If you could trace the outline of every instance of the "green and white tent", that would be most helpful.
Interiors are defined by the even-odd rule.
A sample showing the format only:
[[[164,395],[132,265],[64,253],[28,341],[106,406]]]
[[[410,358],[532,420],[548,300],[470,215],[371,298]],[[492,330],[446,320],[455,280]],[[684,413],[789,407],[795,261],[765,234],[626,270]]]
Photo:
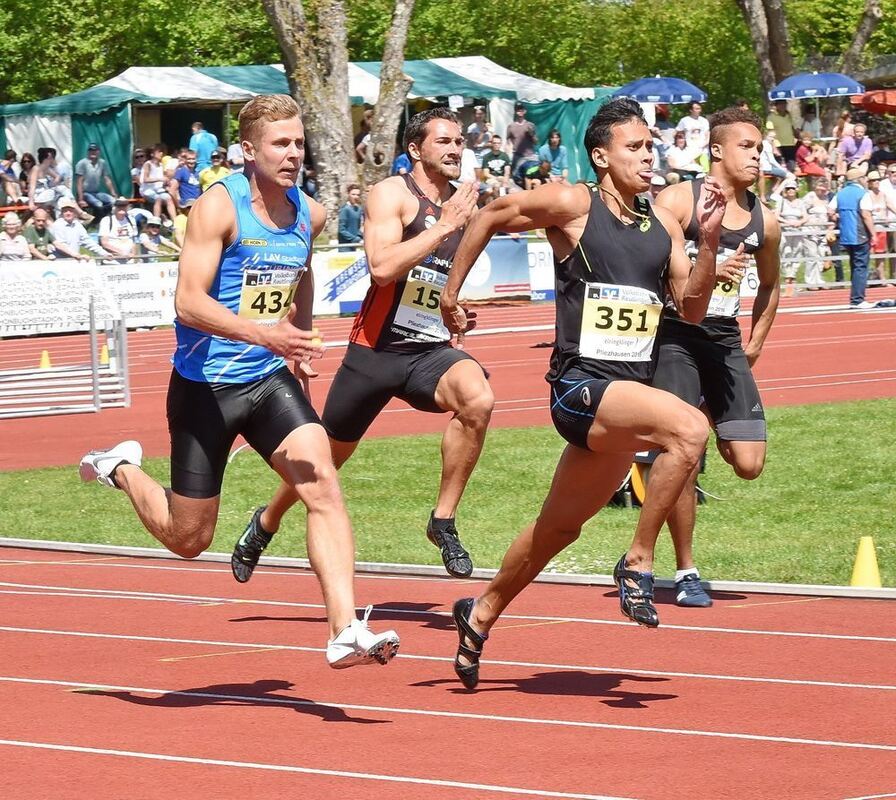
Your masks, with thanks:
[[[98,142],[112,170],[116,186],[122,191],[130,185],[129,168],[133,147],[164,140],[170,145],[186,144],[191,119],[203,119],[211,130],[222,128],[222,111],[230,104],[242,104],[258,94],[288,93],[288,84],[281,64],[222,67],[131,67],[116,77],[79,92],[29,103],[0,105],[0,150],[10,147],[20,153],[35,152],[40,145],[56,147],[60,159],[73,164],[85,155],[88,142]],[[501,132],[512,114],[512,103],[519,100],[534,108],[530,118],[541,128],[559,127],[570,146],[569,133],[582,138],[570,121],[592,106],[598,107],[611,89],[570,88],[517,73],[481,56],[405,61],[404,70],[414,81],[408,99],[478,98],[489,101],[491,118]],[[378,95],[380,62],[354,62],[349,64],[349,91],[352,105],[375,104]],[[182,107],[184,116],[178,118],[177,135],[185,141],[165,139],[158,119],[161,112]],[[577,171],[571,166],[571,177],[578,178]]]

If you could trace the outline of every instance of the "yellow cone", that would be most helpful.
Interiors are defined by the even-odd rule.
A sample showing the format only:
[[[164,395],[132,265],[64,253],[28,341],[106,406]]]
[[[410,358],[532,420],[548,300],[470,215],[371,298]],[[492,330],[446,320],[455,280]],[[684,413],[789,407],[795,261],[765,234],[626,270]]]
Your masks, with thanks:
[[[850,586],[877,588],[881,587],[881,581],[872,536],[862,536],[860,540],[854,565],[850,582]]]
[[[52,365],[51,366],[51,361],[47,350],[43,350],[41,354],[39,365],[39,369],[50,369]]]
[[[109,365],[109,353],[107,344],[103,344],[101,349],[100,356],[100,365]]]

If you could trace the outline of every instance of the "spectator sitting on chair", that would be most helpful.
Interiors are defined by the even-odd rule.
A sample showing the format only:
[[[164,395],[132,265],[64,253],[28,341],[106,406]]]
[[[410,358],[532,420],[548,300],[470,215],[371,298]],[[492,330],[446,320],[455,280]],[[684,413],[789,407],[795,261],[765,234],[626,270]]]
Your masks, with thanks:
[[[887,136],[880,136],[875,141],[875,147],[869,160],[869,168],[881,170],[890,164],[896,163],[896,153],[890,149],[890,142]]]
[[[555,182],[567,182],[568,172],[568,165],[567,148],[563,145],[560,132],[553,128],[549,133],[547,143],[541,146],[538,151],[538,155],[541,162],[548,161],[550,165],[550,181]]]
[[[852,136],[844,136],[838,146],[838,174],[843,174],[847,171],[854,168],[861,169],[863,174],[867,172],[872,150],[872,140],[866,136],[866,126],[860,123],[854,126]]]
[[[338,240],[340,244],[363,244],[363,210],[361,204],[361,188],[356,184],[350,184],[347,188],[347,194],[348,202],[339,209],[338,220]]]
[[[145,150],[139,148],[135,150],[132,158],[131,177],[132,186],[131,191],[133,197],[140,196],[139,192],[141,181],[142,170],[147,158]]]
[[[490,152],[484,156],[481,175],[483,186],[482,200],[486,202],[514,190],[519,191],[511,180],[511,159],[502,148],[502,140],[499,135],[493,135],[490,141]]]
[[[153,255],[158,255],[178,253],[181,251],[181,247],[169,239],[161,235],[161,221],[159,217],[155,216],[150,216],[146,221],[146,226],[143,232],[139,236],[139,243],[144,254]]]
[[[60,203],[61,216],[52,223],[50,229],[54,237],[54,244],[57,254],[82,261],[88,261],[88,257],[81,255],[81,248],[86,249],[95,256],[101,258],[110,255],[87,232],[83,225],[76,217],[80,210],[73,198],[64,198]]]
[[[492,126],[486,119],[484,106],[476,105],[474,109],[474,121],[467,127],[466,136],[466,144],[475,154],[478,168],[482,166],[483,157],[490,152],[490,141],[492,134]]]
[[[230,170],[224,163],[224,153],[217,151],[211,154],[211,166],[199,171],[199,178],[201,190],[203,192],[207,191],[210,186],[230,174]],[[197,154],[197,169],[199,163]]]
[[[55,238],[49,227],[49,214],[46,209],[38,208],[33,212],[30,225],[25,228],[24,235],[27,241],[32,258],[38,260],[54,260],[56,256],[56,249],[54,245]]]
[[[11,203],[16,203],[22,196],[22,190],[20,182],[21,169],[20,165],[16,162],[16,151],[9,149],[5,152],[3,160],[0,160],[0,186],[5,194],[7,199]]]
[[[200,172],[211,165],[212,157],[213,153],[217,151],[218,147],[218,140],[216,136],[205,129],[202,122],[196,121],[191,125],[192,135],[189,141],[188,147],[196,153],[197,159],[197,168]]]
[[[687,143],[687,133],[682,130],[677,130],[674,135],[673,145],[666,150],[666,161],[669,170],[678,174],[680,178],[689,180],[695,178],[704,170],[696,160],[700,153],[697,149],[690,147]]]
[[[647,195],[651,203],[654,202],[657,196],[667,185],[667,180],[661,175],[655,173],[651,179]]]
[[[812,134],[807,130],[803,130],[800,134],[800,141],[796,150],[796,161],[799,172],[804,176],[819,177],[829,177],[825,165],[827,161],[827,152],[823,146],[813,144]]]
[[[692,101],[689,106],[689,113],[680,119],[675,131],[685,132],[687,146],[694,154],[694,159],[708,151],[709,139],[709,123],[706,117],[702,116],[702,104],[697,101]]]
[[[185,207],[188,202],[197,200],[201,193],[200,177],[197,168],[197,154],[191,150],[187,150],[184,159],[184,163],[175,172],[172,180],[169,184],[169,191],[177,197],[177,204],[179,208]]]
[[[106,161],[100,157],[100,149],[97,143],[89,143],[87,150],[87,156],[79,161],[75,165],[76,193],[79,206],[93,214],[95,219],[108,215],[112,207],[113,200],[117,193]]]
[[[801,130],[805,132],[808,131],[812,139],[816,140],[821,138],[821,121],[817,117],[814,105],[805,105],[801,110],[802,117]]]
[[[3,218],[3,230],[0,234],[0,259],[7,260],[30,260],[32,256],[27,240],[22,234],[22,224],[18,215],[10,210]]]
[[[777,146],[774,127],[768,122],[766,134],[762,144],[762,151],[760,155],[760,198],[765,201],[777,194],[778,189],[788,175],[787,171],[778,159]],[[771,176],[774,180],[771,188],[766,192],[765,185],[766,176]]]
[[[36,164],[35,157],[29,152],[25,152],[22,156],[19,162],[19,180],[21,189],[19,198],[23,198],[23,202],[27,201],[30,184],[30,174]]]
[[[63,200],[73,199],[71,191],[65,184],[56,167],[56,149],[51,147],[40,147],[38,151],[37,163],[31,170],[29,176],[29,209],[33,211],[39,206],[54,208],[58,206],[61,210]],[[84,213],[78,208],[79,215]]]
[[[242,173],[244,169],[244,157],[241,142],[237,141],[229,145],[226,152],[226,162],[232,173]]]
[[[114,202],[113,214],[102,219],[99,225],[99,239],[101,246],[114,255],[129,258],[137,254],[137,227],[129,214],[129,203],[127,198],[119,197]]]
[[[179,213],[174,221],[173,230],[174,241],[178,246],[182,248],[184,243],[190,210],[196,201],[194,200],[189,200],[179,208]]]
[[[167,181],[161,161],[164,154],[164,148],[158,144],[153,146],[150,152],[150,157],[143,165],[141,173],[140,195],[152,204],[152,213],[156,216],[161,216],[163,205],[166,209],[169,219],[173,220],[176,215],[176,210],[172,196],[167,190]]]
[[[543,160],[536,165],[531,166],[526,170],[525,177],[526,189],[534,189],[544,184],[552,182],[551,167],[551,160]]]

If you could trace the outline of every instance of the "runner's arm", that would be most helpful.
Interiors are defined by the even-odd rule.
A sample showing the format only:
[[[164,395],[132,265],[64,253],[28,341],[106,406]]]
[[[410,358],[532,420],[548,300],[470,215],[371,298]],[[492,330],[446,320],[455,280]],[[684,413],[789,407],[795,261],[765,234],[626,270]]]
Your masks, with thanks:
[[[403,220],[405,204],[412,199],[402,181],[388,179],[374,186],[369,195],[366,207],[367,218],[364,229],[364,243],[368,266],[372,280],[379,285],[385,285],[403,278],[449,235],[464,225],[470,214],[452,213],[457,206],[466,208],[474,191],[471,184],[463,184],[451,199],[443,205],[441,218],[432,226],[411,239],[402,242],[404,225]]]
[[[554,227],[563,229],[575,220],[587,214],[590,206],[590,198],[586,190],[565,184],[549,184],[532,191],[514,193],[498,198],[480,210],[466,229],[455,255],[446,285],[442,291],[440,300],[441,312],[446,325],[453,333],[460,333],[465,329],[452,322],[453,317],[460,312],[457,304],[459,292],[473,265],[495,232],[519,233],[536,229]]]
[[[759,356],[776,314],[780,293],[780,229],[774,216],[765,208],[763,212],[765,229],[765,235],[762,247],[755,253],[759,284],[753,306],[750,338],[744,349],[751,367],[755,363]]]

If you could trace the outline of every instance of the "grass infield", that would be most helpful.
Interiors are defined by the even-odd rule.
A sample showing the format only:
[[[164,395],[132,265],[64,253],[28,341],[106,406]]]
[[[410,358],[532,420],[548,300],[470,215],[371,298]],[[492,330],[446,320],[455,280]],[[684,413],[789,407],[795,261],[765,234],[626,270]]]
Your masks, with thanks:
[[[739,481],[711,445],[701,486],[718,497],[699,507],[695,551],[703,576],[714,579],[830,584],[848,584],[859,536],[873,534],[884,586],[896,586],[896,529],[893,522],[894,441],[879,434],[894,427],[896,398],[845,403],[769,409],[769,453],[764,474],[754,482]],[[425,525],[434,501],[440,471],[438,434],[365,440],[340,475],[355,528],[359,561],[441,564],[438,552],[425,538]],[[536,514],[545,495],[563,442],[551,428],[493,429],[458,513],[459,530],[478,567],[497,567],[511,539]],[[81,485],[74,467],[0,473],[2,536],[152,547],[154,540],[143,530],[124,495],[96,485]],[[214,551],[229,552],[255,507],[269,499],[277,479],[257,455],[247,449],[236,455],[226,474]],[[606,508],[586,525],[579,540],[556,558],[548,569],[565,572],[608,573],[632,537],[638,509]],[[267,552],[273,555],[305,556],[303,509],[295,508]],[[669,535],[664,531],[658,544],[656,574],[669,577],[675,570]],[[167,481],[168,459],[148,459],[144,468],[158,480]]]

